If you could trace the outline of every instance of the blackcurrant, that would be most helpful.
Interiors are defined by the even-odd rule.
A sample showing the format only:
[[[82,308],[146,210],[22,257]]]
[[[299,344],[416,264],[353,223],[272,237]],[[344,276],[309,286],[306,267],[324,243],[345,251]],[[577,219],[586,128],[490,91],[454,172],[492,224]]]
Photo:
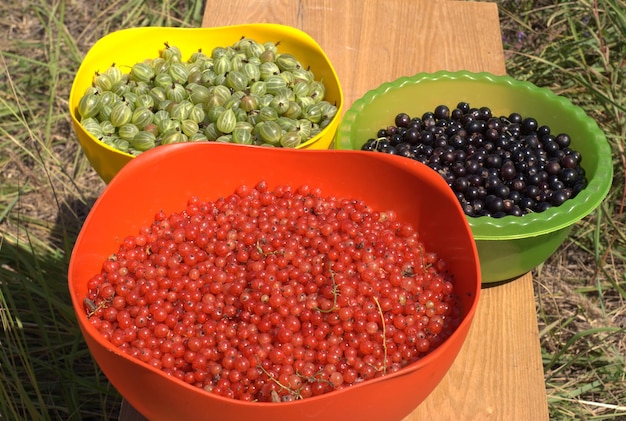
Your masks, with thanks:
[[[435,108],[434,113],[434,115],[436,119],[443,120],[448,120],[450,117],[450,109],[445,105],[439,105]]]
[[[411,119],[409,115],[405,113],[399,113],[395,118],[395,125],[398,127],[408,127],[409,123],[410,123]]]

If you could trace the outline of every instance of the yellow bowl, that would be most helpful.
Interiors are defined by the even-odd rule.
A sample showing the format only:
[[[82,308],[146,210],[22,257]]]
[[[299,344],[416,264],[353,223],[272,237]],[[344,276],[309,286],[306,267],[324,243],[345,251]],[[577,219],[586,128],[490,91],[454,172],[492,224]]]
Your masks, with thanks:
[[[337,107],[337,113],[330,124],[322,130],[319,134],[298,146],[298,149],[328,149],[333,139],[341,117],[343,104],[343,93],[336,72],[322,48],[307,34],[293,27],[275,24],[245,24],[222,27],[208,28],[186,28],[148,27],[124,29],[107,35],[96,42],[86,55],[77,72],[70,92],[69,105],[73,125],[82,149],[95,170],[107,184],[120,169],[134,157],[107,145],[86,131],[80,123],[77,107],[81,98],[92,83],[94,75],[111,67],[113,63],[127,72],[133,65],[146,59],[156,58],[167,43],[180,48],[184,62],[200,48],[208,54],[216,47],[224,47],[232,45],[243,36],[261,43],[270,42],[280,42],[279,52],[292,54],[305,66],[310,68],[318,80],[322,80],[326,88],[325,99]]]

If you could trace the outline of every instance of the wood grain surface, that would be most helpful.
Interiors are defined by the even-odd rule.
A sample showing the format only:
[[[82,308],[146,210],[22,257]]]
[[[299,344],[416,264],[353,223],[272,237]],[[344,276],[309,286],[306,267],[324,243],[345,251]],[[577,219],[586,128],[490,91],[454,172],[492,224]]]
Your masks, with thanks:
[[[208,0],[202,26],[211,27],[247,23],[273,23],[290,25],[306,32],[323,48],[336,70],[345,95],[345,111],[358,98],[369,90],[398,77],[440,70],[450,70],[489,71],[495,74],[504,74],[505,70],[497,8],[496,4],[457,1],[385,0],[290,0],[216,1]]]
[[[538,336],[532,278],[529,273],[520,278],[505,284],[483,289],[476,315],[466,342],[450,370],[436,389],[405,421],[432,420],[436,415],[438,420],[495,420],[536,421],[548,419],[547,402]]]
[[[496,3],[484,2],[404,0],[232,0],[228,1],[208,0],[202,26],[211,27],[245,23],[271,22],[293,26],[306,32],[316,40],[328,55],[339,76],[344,92],[346,109],[368,90],[398,77],[425,71],[450,70],[486,71],[496,74],[506,74]],[[531,275],[527,274],[511,282],[484,289],[468,339],[451,369],[433,393],[405,421],[438,420],[494,420],[539,421],[548,419],[548,412]],[[145,420],[130,405],[123,403],[120,420],[133,421]]]

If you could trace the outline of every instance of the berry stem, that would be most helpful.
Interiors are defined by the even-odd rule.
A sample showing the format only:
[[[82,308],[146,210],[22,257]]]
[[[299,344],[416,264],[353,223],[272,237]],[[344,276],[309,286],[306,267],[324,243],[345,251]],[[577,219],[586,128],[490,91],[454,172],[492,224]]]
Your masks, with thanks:
[[[270,380],[272,381],[282,389],[286,391],[290,394],[296,399],[300,399],[302,398],[298,390],[295,390],[288,387],[284,385],[270,373],[260,364],[257,364],[258,368],[266,375],[267,375]],[[276,401],[275,399],[275,395],[273,393],[272,397],[272,401],[280,402],[280,400]]]
[[[97,311],[105,308],[110,304],[111,300],[105,300],[96,305],[94,301],[88,298],[84,298],[84,303],[88,310],[89,310],[86,316],[87,318],[88,319],[94,315]]]
[[[381,318],[382,326],[382,335],[383,357],[383,375],[387,374],[386,373],[387,361],[387,356],[386,333],[386,325],[383,312],[381,306],[377,297],[373,297],[378,309],[379,314]]]

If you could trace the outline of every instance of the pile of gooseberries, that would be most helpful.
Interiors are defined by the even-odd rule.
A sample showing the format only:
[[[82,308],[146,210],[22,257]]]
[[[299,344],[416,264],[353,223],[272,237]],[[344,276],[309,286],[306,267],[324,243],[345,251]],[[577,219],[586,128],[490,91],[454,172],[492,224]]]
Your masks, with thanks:
[[[165,43],[158,57],[133,64],[127,72],[123,66],[114,64],[94,75],[92,85],[79,100],[77,111],[81,124],[86,131],[105,144],[123,152],[135,155],[159,145],[195,141],[209,141],[295,148],[320,133],[336,115],[337,107],[325,99],[326,86],[292,54],[280,51],[278,43],[261,43],[245,37],[228,47],[216,47],[206,55],[201,49],[195,52],[185,61],[179,47]]]

